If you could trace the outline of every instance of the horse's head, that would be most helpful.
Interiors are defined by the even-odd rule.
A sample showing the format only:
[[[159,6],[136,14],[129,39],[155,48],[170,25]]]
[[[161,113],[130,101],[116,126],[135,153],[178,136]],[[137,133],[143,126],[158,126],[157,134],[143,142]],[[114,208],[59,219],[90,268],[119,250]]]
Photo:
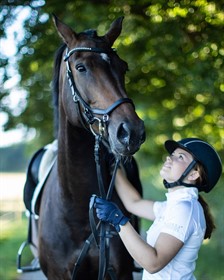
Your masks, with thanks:
[[[124,79],[127,68],[127,63],[122,60],[112,48],[113,43],[121,33],[123,18],[119,18],[113,22],[108,32],[103,36],[98,36],[95,30],[89,30],[78,34],[69,27],[54,16],[54,22],[58,32],[67,46],[64,55],[64,59],[61,63],[59,86],[60,96],[60,101],[67,118],[72,125],[76,126],[85,125],[90,127],[93,134],[101,134],[109,142],[112,152],[116,155],[128,156],[134,154],[145,140],[145,133],[143,121],[136,114],[133,103],[126,95]],[[74,102],[78,105],[76,111],[74,108]],[[80,110],[80,115],[76,112]]]

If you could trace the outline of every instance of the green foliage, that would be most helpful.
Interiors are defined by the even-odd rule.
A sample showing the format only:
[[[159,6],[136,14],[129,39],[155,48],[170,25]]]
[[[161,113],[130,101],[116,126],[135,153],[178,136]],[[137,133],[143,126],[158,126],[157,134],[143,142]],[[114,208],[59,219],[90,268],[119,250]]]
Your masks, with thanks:
[[[209,243],[210,244],[203,244],[200,250],[195,273],[196,279],[201,280],[224,280],[224,274],[223,259],[224,261],[223,255],[220,251],[219,248],[213,246]],[[216,238],[216,236],[213,237]]]
[[[144,119],[148,136],[147,141],[141,150],[144,155],[148,154],[156,159],[164,141],[168,137],[179,138],[189,136],[198,136],[206,139],[214,145],[220,151],[222,147],[224,136],[224,120],[222,104],[224,103],[224,73],[223,69],[224,43],[223,36],[224,14],[220,1],[189,1],[185,0],[179,1],[172,0],[148,1],[115,1],[37,1],[33,0],[22,7],[20,1],[6,1],[2,8],[0,20],[2,24],[1,34],[5,34],[6,27],[12,23],[18,12],[23,8],[29,9],[30,14],[24,24],[25,32],[24,38],[19,42],[17,56],[19,60],[18,70],[21,76],[20,87],[26,90],[27,94],[24,102],[19,105],[21,114],[16,113],[11,109],[7,100],[10,93],[3,86],[1,98],[3,110],[8,114],[9,118],[4,128],[9,129],[21,124],[28,128],[34,127],[37,131],[36,142],[45,144],[53,139],[53,118],[50,83],[52,78],[54,53],[61,42],[57,34],[51,19],[51,13],[55,14],[78,32],[91,28],[97,29],[100,35],[105,33],[113,19],[125,15],[122,34],[115,43],[118,52],[129,64],[129,71],[126,78],[127,92],[135,101],[139,115]],[[3,83],[11,75],[5,66],[8,59],[4,58],[1,70],[4,74]]]

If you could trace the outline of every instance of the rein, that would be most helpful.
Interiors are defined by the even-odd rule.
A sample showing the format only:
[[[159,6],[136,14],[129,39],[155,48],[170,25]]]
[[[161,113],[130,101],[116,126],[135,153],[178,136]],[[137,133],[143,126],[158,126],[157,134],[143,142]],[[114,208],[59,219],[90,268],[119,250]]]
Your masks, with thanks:
[[[109,230],[109,226],[104,222],[100,221],[96,224],[94,216],[94,211],[95,195],[93,195],[90,201],[89,208],[89,218],[91,230],[92,231],[89,237],[86,239],[82,249],[73,270],[72,276],[71,280],[75,280],[80,266],[84,258],[87,254],[90,248],[90,246],[93,241],[97,246],[99,250],[99,267],[98,280],[103,280],[107,273],[109,275],[111,280],[117,280],[116,274],[113,267],[109,263],[109,259],[110,255],[109,254],[110,238],[118,234],[114,231]],[[107,194],[106,194],[102,178],[101,170],[99,153],[100,149],[101,136],[97,135],[95,137],[95,147],[94,151],[99,189],[101,197],[110,200],[114,189],[114,183],[117,170],[120,163],[120,159],[117,159],[115,165]],[[100,240],[98,242],[98,235]]]
[[[115,50],[111,49],[108,51],[100,48],[95,48],[79,47],[71,50],[67,50],[63,60],[66,62],[67,76],[71,89],[73,100],[77,106],[81,122],[84,128],[87,128],[86,123],[88,124],[92,133],[95,137],[95,143],[94,152],[96,167],[99,190],[101,197],[110,200],[113,192],[116,172],[121,159],[117,159],[115,165],[107,194],[105,191],[101,170],[100,159],[100,144],[103,140],[102,137],[104,133],[107,122],[108,123],[110,115],[115,109],[123,103],[130,103],[134,106],[133,101],[128,98],[121,98],[105,109],[92,108],[82,97],[75,84],[74,78],[70,67],[69,60],[70,56],[76,52],[112,53]],[[99,267],[98,280],[103,280],[107,273],[110,276],[111,280],[117,280],[116,274],[113,267],[109,263],[109,254],[110,238],[117,234],[116,232],[109,230],[109,225],[101,221],[96,224],[93,211],[94,207],[95,198],[94,195],[91,199],[89,207],[89,217],[91,230],[92,232],[84,244],[73,270],[72,276],[71,280],[75,280],[80,266],[83,260],[90,248],[91,243],[94,241],[100,251],[99,256]],[[95,132],[92,126],[94,122],[98,122],[99,133]],[[99,115],[101,117],[96,117],[95,115]],[[97,240],[99,235],[99,241]]]

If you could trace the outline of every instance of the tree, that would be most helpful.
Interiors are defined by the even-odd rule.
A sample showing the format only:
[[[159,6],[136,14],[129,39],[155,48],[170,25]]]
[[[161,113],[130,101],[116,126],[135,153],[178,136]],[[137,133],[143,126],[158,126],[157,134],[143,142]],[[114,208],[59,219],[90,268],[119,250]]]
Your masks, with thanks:
[[[36,128],[38,142],[44,144],[53,139],[52,108],[50,83],[52,78],[53,60],[54,52],[60,44],[60,40],[52,23],[51,16],[53,12],[60,18],[79,32],[89,28],[97,28],[99,33],[103,34],[113,19],[121,15],[125,16],[123,31],[116,43],[119,55],[128,62],[130,71],[127,76],[126,85],[129,95],[136,102],[138,111],[145,121],[148,136],[148,140],[141,151],[155,155],[161,151],[162,144],[167,137],[172,137],[176,138],[195,135],[206,139],[214,144],[218,150],[222,148],[224,135],[223,128],[224,121],[222,107],[224,97],[223,58],[224,54],[223,37],[224,13],[221,8],[220,1],[154,1],[140,1],[136,3],[130,1],[101,1],[84,1],[32,1],[26,3],[22,7],[20,1],[6,1],[2,8],[1,17],[2,28],[1,32],[3,36],[9,25],[14,21],[17,14],[22,9],[29,9],[29,15],[24,22],[25,35],[18,45],[17,55],[18,59],[18,70],[21,77],[19,85],[27,93],[24,101],[19,104],[21,110],[11,110],[8,101],[9,92],[3,86],[1,98],[3,111],[7,113],[9,118],[4,128],[9,129],[21,124],[28,128]],[[3,83],[10,77],[7,64],[7,57],[2,60]]]

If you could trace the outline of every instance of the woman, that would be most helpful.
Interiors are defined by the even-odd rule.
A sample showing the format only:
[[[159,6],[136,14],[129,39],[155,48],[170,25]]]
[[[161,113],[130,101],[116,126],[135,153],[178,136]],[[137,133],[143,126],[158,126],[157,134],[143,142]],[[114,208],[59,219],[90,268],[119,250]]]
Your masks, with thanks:
[[[95,200],[95,207],[98,218],[113,225],[118,232],[124,244],[131,255],[144,270],[142,279],[160,279],[165,280],[195,279],[193,273],[195,269],[195,263],[198,256],[198,252],[204,238],[210,238],[212,232],[215,227],[207,205],[198,193],[200,191],[209,192],[215,186],[221,175],[222,170],[222,166],[220,158],[212,146],[202,140],[195,138],[189,138],[176,142],[172,140],[165,141],[165,147],[169,154],[161,169],[160,174],[164,181],[164,185],[168,190],[167,195],[167,200],[163,202],[156,202],[142,199],[140,195],[127,179],[122,170],[118,170],[115,183],[117,192],[127,210],[136,215],[154,221],[147,233],[147,243],[142,239],[123,214],[116,204],[102,199],[98,197]]]

